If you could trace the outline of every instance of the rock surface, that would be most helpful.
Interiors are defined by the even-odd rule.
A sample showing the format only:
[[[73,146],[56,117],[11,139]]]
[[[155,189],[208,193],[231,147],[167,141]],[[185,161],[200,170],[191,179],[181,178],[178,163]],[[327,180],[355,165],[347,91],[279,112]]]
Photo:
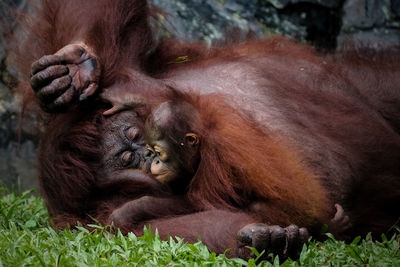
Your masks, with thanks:
[[[174,36],[189,42],[203,41],[209,44],[219,44],[228,41],[240,41],[250,37],[258,37],[270,34],[282,34],[308,42],[321,48],[333,49],[344,44],[350,40],[364,42],[376,47],[393,46],[400,46],[400,0],[167,0],[150,0],[150,3],[161,11],[152,22],[157,29],[156,34],[159,39],[169,38]],[[36,119],[28,116],[23,123],[21,142],[18,139],[18,120],[20,108],[20,99],[14,96],[11,89],[6,86],[12,77],[7,70],[4,52],[0,44],[0,185],[21,187],[22,190],[37,187],[36,178],[36,169],[37,165],[35,157],[41,128],[35,123]],[[26,6],[26,0],[3,0],[2,3],[13,3],[22,8]],[[0,16],[4,18],[8,13],[0,5]]]

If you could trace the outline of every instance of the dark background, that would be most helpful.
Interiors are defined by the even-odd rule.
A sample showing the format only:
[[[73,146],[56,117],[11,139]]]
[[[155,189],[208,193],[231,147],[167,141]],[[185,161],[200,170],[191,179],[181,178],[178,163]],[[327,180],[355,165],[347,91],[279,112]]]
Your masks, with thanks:
[[[249,38],[273,34],[281,34],[292,37],[311,44],[322,50],[334,50],[349,41],[378,48],[390,46],[398,46],[400,42],[400,0],[167,0],[149,0],[159,11],[152,21],[158,39],[176,37],[191,42],[201,41],[211,44],[220,44],[231,41],[240,41]],[[34,117],[29,116],[24,120],[21,143],[18,143],[18,117],[21,100],[13,95],[10,84],[14,83],[16,75],[8,64],[4,50],[0,43],[0,186],[4,185],[10,188],[14,186],[22,190],[36,188],[36,154],[41,128]],[[11,3],[17,8],[26,9],[29,1],[0,0],[0,4]],[[4,17],[8,16],[8,11],[0,5],[0,16]]]

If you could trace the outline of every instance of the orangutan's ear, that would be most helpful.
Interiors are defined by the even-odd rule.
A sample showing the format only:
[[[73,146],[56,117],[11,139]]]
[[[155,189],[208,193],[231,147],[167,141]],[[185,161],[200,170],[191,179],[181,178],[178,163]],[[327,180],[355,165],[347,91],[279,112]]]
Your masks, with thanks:
[[[200,139],[197,134],[193,133],[187,133],[185,136],[185,140],[186,144],[192,147],[197,146],[199,143]]]

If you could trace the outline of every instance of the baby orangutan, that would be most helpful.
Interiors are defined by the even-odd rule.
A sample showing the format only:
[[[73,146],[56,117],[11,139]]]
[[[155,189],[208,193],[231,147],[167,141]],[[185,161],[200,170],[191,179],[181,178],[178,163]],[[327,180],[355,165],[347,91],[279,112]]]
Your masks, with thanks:
[[[200,138],[199,134],[196,131],[196,125],[201,125],[201,116],[197,110],[190,104],[186,102],[164,102],[152,111],[145,124],[145,136],[147,147],[151,152],[153,159],[151,166],[151,173],[157,180],[165,184],[168,184],[175,193],[184,194],[188,189],[189,184],[196,173],[201,159],[200,153],[201,142],[204,142],[204,138]],[[344,212],[343,207],[339,204],[335,204],[336,212],[335,217],[329,222],[330,230],[341,231],[350,227],[349,217]],[[257,214],[262,218],[262,213],[268,210],[259,207],[263,205],[256,201],[248,206],[249,211]]]
[[[164,102],[157,107],[148,117],[145,124],[145,137],[147,149],[151,152],[153,159],[151,166],[151,172],[158,181],[169,185],[174,192],[182,194],[186,192],[189,184],[198,168],[200,157],[200,136],[194,131],[196,125],[200,125],[200,114],[195,108],[188,103],[184,102],[180,103]]]

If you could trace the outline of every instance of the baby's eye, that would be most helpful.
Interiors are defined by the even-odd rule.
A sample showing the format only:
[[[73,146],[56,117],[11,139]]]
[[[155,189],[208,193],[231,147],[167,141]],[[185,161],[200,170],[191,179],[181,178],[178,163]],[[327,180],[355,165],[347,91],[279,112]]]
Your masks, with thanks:
[[[151,153],[151,157],[153,157],[153,159],[156,155],[155,151],[154,150],[151,146],[147,145],[146,144],[146,149]]]
[[[122,163],[123,166],[125,166],[129,164],[132,160],[132,154],[134,154],[130,151],[126,151],[121,154],[120,159]]]

